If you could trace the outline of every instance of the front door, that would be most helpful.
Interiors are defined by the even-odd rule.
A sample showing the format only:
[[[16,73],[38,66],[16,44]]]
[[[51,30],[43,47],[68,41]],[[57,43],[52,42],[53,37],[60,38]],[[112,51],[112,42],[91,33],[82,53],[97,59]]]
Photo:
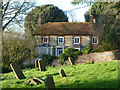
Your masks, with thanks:
[[[63,51],[63,49],[62,48],[58,48],[58,57]]]

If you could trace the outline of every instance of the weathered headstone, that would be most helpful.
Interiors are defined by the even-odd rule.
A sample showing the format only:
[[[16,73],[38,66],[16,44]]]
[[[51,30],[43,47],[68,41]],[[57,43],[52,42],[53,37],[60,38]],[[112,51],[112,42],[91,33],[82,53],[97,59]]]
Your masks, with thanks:
[[[94,64],[94,61],[92,61],[92,64]]]
[[[15,75],[16,79],[25,79],[25,77],[23,73],[21,68],[20,67],[17,63],[11,63],[10,66],[13,71]]]
[[[37,80],[41,83],[44,83],[44,80],[40,78],[33,76],[33,78]]]
[[[52,65],[52,67],[55,67],[55,65]]]
[[[35,85],[38,85],[39,82],[35,79],[29,79],[28,82],[28,84],[31,83]]]
[[[66,77],[66,75],[63,69],[62,68],[59,72],[61,76],[62,77]]]
[[[71,65],[74,65],[75,64],[73,58],[72,57],[68,57],[68,59]]]
[[[45,64],[44,60],[38,60],[38,63],[40,71],[46,71]]]
[[[35,68],[39,67],[38,66],[38,60],[35,60]]]
[[[50,88],[55,88],[55,84],[53,78],[54,77],[46,77],[44,81],[45,81],[45,86],[47,89],[48,90]]]

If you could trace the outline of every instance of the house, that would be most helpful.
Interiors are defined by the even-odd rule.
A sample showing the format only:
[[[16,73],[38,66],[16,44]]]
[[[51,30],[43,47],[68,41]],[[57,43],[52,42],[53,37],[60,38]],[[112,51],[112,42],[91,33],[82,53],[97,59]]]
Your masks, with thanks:
[[[63,52],[65,48],[70,47],[80,50],[81,50],[87,46],[89,46],[95,48],[97,47],[98,43],[98,37],[95,36],[93,29],[93,24],[90,22],[53,22],[51,23],[47,23],[40,25],[37,29],[36,33],[34,34],[35,40],[35,55],[38,56],[45,54],[48,54],[58,56]]]

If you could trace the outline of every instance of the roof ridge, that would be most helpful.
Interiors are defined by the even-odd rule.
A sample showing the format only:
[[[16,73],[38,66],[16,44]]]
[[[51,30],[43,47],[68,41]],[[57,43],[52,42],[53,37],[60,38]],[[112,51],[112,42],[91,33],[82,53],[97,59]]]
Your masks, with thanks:
[[[89,24],[91,23],[89,22],[49,22],[42,25],[50,24],[54,24],[67,23],[80,23],[78,24],[82,23],[80,24],[86,24],[84,23]]]

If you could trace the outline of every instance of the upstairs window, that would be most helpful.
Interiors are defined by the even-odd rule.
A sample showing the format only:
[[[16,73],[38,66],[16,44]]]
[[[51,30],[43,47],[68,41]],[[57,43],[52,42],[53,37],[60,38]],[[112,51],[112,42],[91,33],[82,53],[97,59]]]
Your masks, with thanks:
[[[64,38],[62,37],[58,37],[58,43],[63,43],[64,42]]]
[[[48,43],[48,37],[43,37],[43,43]]]
[[[98,38],[96,37],[92,37],[92,44],[98,44]]]
[[[74,44],[79,44],[80,42],[80,37],[74,37]]]

